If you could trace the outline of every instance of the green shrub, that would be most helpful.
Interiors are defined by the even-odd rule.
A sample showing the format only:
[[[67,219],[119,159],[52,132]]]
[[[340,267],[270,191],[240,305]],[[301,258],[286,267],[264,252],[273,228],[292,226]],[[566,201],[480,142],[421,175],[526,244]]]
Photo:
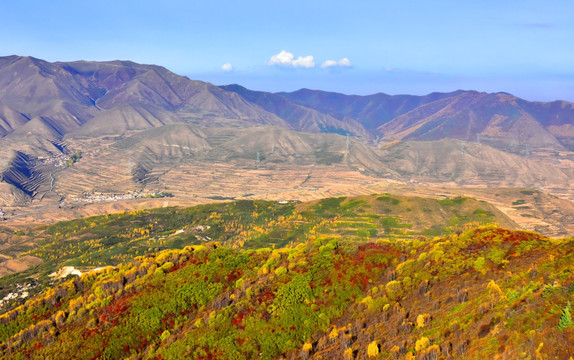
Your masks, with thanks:
[[[486,261],[484,257],[479,257],[474,261],[473,266],[475,270],[481,272],[484,268],[486,264]]]
[[[502,263],[506,254],[506,251],[502,249],[495,247],[494,247],[487,253],[486,257],[494,263],[498,265]]]
[[[168,338],[168,337],[172,335],[171,334],[169,330],[165,330],[160,336],[160,340],[163,341]]]
[[[391,300],[395,300],[399,298],[402,294],[402,287],[400,282],[398,281],[391,281],[386,284],[385,288],[387,293],[387,295]]]
[[[558,328],[561,332],[572,325],[572,320],[570,312],[570,308],[571,306],[569,301],[564,309],[563,309],[560,321],[559,320]]]
[[[279,276],[283,275],[287,273],[287,269],[285,267],[281,266],[282,267],[278,267],[275,271],[275,275]]]

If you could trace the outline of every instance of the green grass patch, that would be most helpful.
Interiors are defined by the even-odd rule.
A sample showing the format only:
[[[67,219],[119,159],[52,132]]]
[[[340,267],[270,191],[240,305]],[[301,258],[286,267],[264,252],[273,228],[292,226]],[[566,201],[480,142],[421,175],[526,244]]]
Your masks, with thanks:
[[[442,199],[438,201],[440,205],[445,206],[449,206],[460,205],[465,201],[468,199],[465,197],[455,197],[457,198],[449,199]]]

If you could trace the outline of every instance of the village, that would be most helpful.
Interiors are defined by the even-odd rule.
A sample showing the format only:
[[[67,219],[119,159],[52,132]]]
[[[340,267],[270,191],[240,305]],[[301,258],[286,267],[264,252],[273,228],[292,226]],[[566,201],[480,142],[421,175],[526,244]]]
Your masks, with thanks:
[[[72,201],[77,202],[84,202],[89,203],[105,201],[114,201],[127,200],[147,198],[165,198],[175,196],[171,193],[165,192],[160,192],[144,193],[140,191],[135,191],[137,192],[118,194],[108,194],[101,192],[87,192],[83,193],[81,197],[76,197],[72,198]]]
[[[46,164],[53,164],[57,167],[64,167],[69,159],[69,156],[64,154],[53,155],[55,156],[45,157],[41,156],[37,158],[41,163]]]

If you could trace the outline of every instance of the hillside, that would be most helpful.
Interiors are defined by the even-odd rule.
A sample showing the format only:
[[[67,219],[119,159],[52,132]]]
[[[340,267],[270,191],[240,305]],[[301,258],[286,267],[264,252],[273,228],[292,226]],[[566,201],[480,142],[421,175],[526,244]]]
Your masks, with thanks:
[[[218,126],[219,121],[236,126],[268,125],[314,132],[344,131],[369,136],[365,131],[353,131],[352,127],[340,129],[344,124],[337,120],[316,112],[312,115],[313,110],[301,108],[300,114],[285,114],[283,110],[280,117],[236,93],[204,82],[192,80],[175,74],[160,66],[138,64],[128,61],[93,62],[85,61],[62,63],[52,63],[30,57],[9,56],[0,58],[0,135],[18,138],[18,133],[38,135],[51,139],[61,139],[69,133],[77,137],[92,137],[102,135],[121,135],[127,132],[152,128],[174,123],[193,123],[199,126]]]
[[[355,119],[365,126],[369,130],[374,131],[379,127],[397,117],[411,110],[415,109],[428,103],[444,99],[452,98],[465,92],[463,91],[458,91],[451,93],[433,93],[425,96],[399,95],[394,96],[381,93],[366,96],[348,95],[323,91],[306,89],[302,89],[297,91],[288,93],[282,92],[277,94],[296,104],[312,108],[323,113],[329,114],[334,117],[340,119],[350,118]]]
[[[565,147],[571,150],[572,124],[574,117],[574,104],[562,101],[547,103],[526,101],[506,93],[480,93],[476,91],[457,91],[449,93],[433,93],[423,96],[377,94],[368,96],[354,96],[304,89],[290,93],[278,93],[283,97],[301,106],[306,106],[340,119],[357,121],[383,140],[439,140],[448,138],[487,144],[502,150],[524,154],[526,145],[531,149],[540,148],[561,149]]]
[[[369,196],[332,198],[308,202],[239,201],[207,204],[186,208],[161,208],[104,215],[34,227],[21,227],[16,231],[7,228],[0,232],[0,292],[0,298],[16,290],[20,284],[33,283],[30,293],[39,291],[54,280],[49,275],[67,266],[72,266],[81,271],[87,271],[96,267],[117,265],[149,252],[167,249],[180,249],[188,245],[199,245],[212,240],[233,248],[281,247],[291,244],[305,241],[313,234],[330,234],[360,241],[373,241],[380,238],[394,239],[447,234],[463,229],[471,224],[498,224],[505,227],[518,228],[516,224],[490,204],[463,197],[442,200],[381,194]],[[14,303],[0,305],[0,310]]]
[[[490,226],[432,239],[362,241],[358,242],[332,235],[311,234],[304,243],[278,249],[240,250],[214,244],[197,245],[138,257],[129,263],[92,272],[71,279],[29,300],[23,305],[0,317],[1,352],[6,359],[63,357],[153,359],[299,359],[370,359],[381,358],[416,359],[443,359],[530,358],[567,359],[574,351],[571,340],[574,335],[571,308],[574,285],[571,265],[574,260],[574,241],[570,239],[552,240],[533,233],[506,230]]]
[[[275,94],[266,92],[252,91],[238,85],[227,85],[220,88],[239,94],[247,100],[260,106],[267,111],[271,112],[286,120],[291,124],[292,128],[299,129],[308,132],[333,132],[345,135],[350,135],[366,139],[373,139],[373,134],[358,121],[347,117],[339,118],[335,117],[330,114],[308,107],[303,106],[292,102],[286,97],[281,94]]]

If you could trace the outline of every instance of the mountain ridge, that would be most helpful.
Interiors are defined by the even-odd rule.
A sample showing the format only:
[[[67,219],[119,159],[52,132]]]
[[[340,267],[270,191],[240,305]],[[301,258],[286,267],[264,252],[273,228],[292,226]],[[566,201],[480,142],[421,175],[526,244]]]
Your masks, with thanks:
[[[299,131],[344,133],[360,137],[367,140],[379,137],[386,139],[436,140],[449,137],[472,142],[478,136],[493,136],[493,130],[487,128],[488,123],[500,121],[497,116],[505,117],[506,126],[502,133],[517,121],[519,127],[530,118],[534,132],[542,132],[546,140],[536,141],[529,134],[513,139],[535,147],[554,146],[571,146],[570,135],[574,110],[574,104],[565,101],[531,102],[506,93],[489,93],[460,90],[444,93],[435,92],[423,96],[376,94],[361,96],[306,89],[289,92],[272,93],[249,90],[239,85],[218,86],[177,75],[158,65],[145,65],[123,60],[97,62],[91,61],[56,62],[51,63],[37,58],[12,55],[0,58],[0,134],[5,136],[27,120],[40,116],[54,119],[60,132],[64,134],[76,129],[101,113],[119,106],[151,106],[165,111],[176,121],[186,121],[191,113],[283,127]],[[423,124],[439,121],[440,133],[428,134]],[[460,123],[477,118],[480,126],[468,128],[461,134]],[[448,106],[452,104],[459,104],[458,112]],[[425,111],[412,112],[420,108]],[[499,146],[495,140],[492,145]],[[398,131],[405,128],[409,131]]]
[[[492,94],[460,90],[448,93],[432,93],[424,96],[375,94],[363,96],[304,89],[293,92],[272,93],[247,89],[239,85],[217,86],[178,75],[163,67],[118,60],[104,62],[82,61],[52,63],[31,57],[0,57],[0,157],[11,160],[15,150],[29,157],[28,169],[14,167],[14,162],[5,161],[0,168],[0,174],[21,174],[10,179],[20,179],[12,185],[25,190],[30,198],[64,199],[95,191],[118,192],[148,190],[161,191],[170,186],[164,180],[186,179],[192,188],[203,181],[191,174],[213,168],[213,164],[226,164],[240,172],[254,165],[266,179],[291,178],[290,173],[302,166],[326,166],[337,176],[337,171],[353,173],[405,183],[418,182],[452,185],[526,186],[567,193],[573,178],[574,104],[560,101],[548,103],[526,101],[505,93]],[[79,152],[83,156],[72,169],[66,159]],[[222,173],[209,175],[215,182],[227,180]],[[280,184],[282,189],[297,188],[299,184]],[[247,186],[243,194],[260,192]]]
[[[347,116],[353,117],[385,140],[439,140],[445,138],[454,138],[467,141],[476,141],[481,137],[495,147],[516,151],[517,144],[528,145],[534,147],[571,147],[570,129],[574,120],[574,103],[558,100],[551,102],[530,102],[505,92],[491,93],[459,90],[446,93],[433,93],[423,96],[378,94],[362,96],[350,95],[305,89],[289,93],[282,92],[278,94],[298,104],[318,108],[339,118]],[[507,131],[522,126],[531,129],[529,133],[519,135]],[[380,103],[373,109],[370,100],[377,97]],[[505,122],[506,129],[497,129],[498,122]],[[468,121],[476,126],[463,128]],[[437,122],[436,126],[427,126],[433,122]],[[511,138],[508,143],[504,138]]]

